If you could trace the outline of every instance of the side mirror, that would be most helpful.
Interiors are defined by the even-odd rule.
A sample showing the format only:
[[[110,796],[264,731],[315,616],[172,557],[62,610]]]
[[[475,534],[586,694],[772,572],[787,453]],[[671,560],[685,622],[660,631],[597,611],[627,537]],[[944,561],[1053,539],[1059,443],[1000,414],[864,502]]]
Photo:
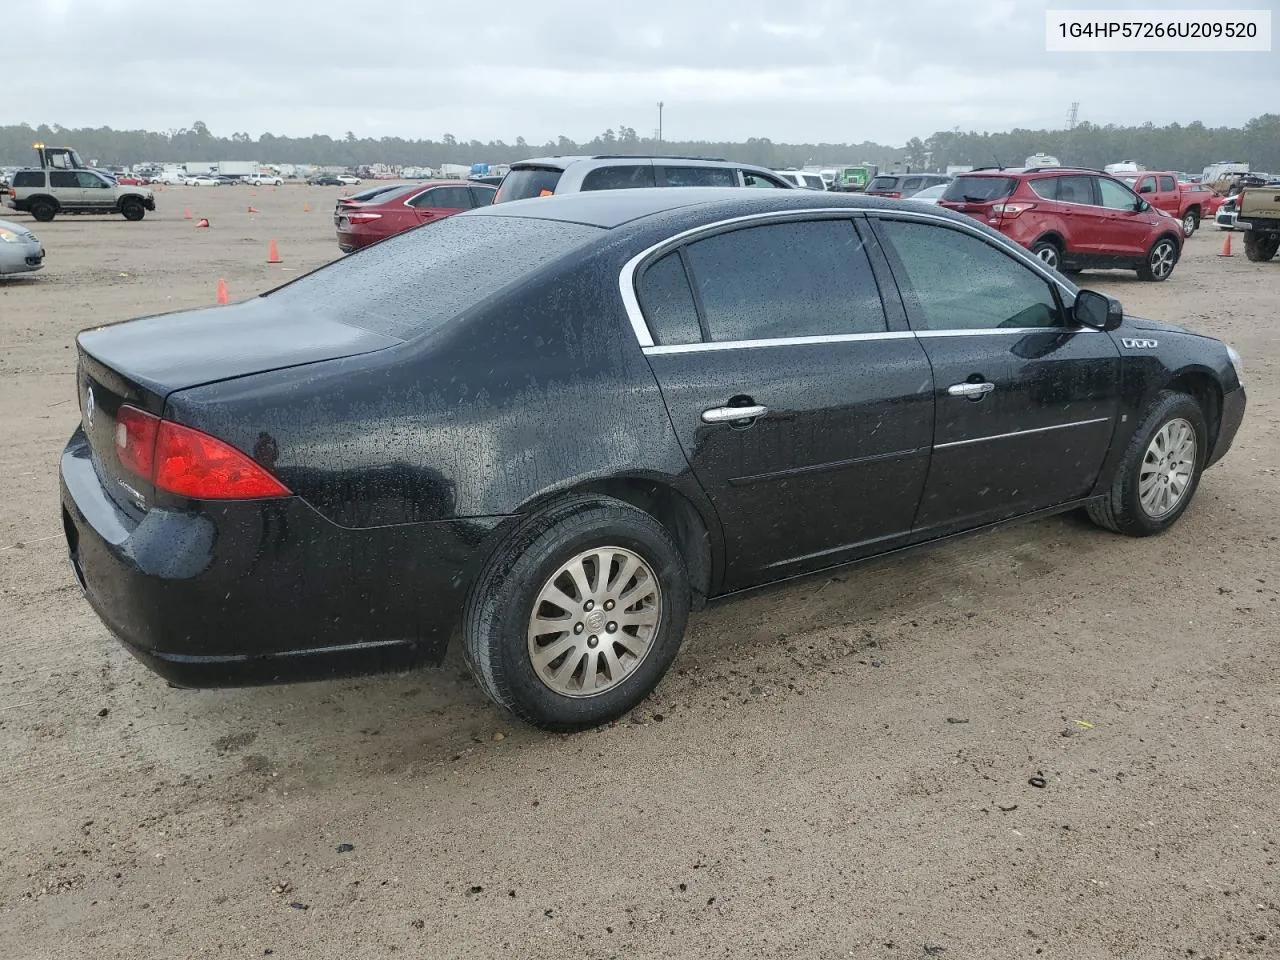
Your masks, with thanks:
[[[1080,325],[1103,331],[1115,330],[1120,326],[1124,318],[1123,307],[1118,300],[1092,290],[1082,289],[1077,294],[1073,308],[1074,318]]]
[[[1146,194],[1154,192],[1154,188],[1148,184],[1142,186],[1138,192],[1142,194]]]

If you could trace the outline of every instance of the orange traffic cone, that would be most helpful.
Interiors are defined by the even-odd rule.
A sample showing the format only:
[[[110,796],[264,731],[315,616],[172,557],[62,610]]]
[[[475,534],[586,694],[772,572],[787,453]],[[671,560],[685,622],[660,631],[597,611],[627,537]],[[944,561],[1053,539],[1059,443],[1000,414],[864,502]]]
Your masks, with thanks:
[[[218,305],[224,305],[228,304],[229,300],[227,287],[225,279],[220,278],[217,283],[216,294],[216,301]]]
[[[1231,244],[1232,236],[1231,232],[1227,232],[1225,236],[1220,256],[1227,257],[1232,256]]]
[[[310,206],[308,202],[304,202],[303,210],[304,214],[306,212],[310,212]]]
[[[201,218],[196,224],[196,228],[208,228],[210,225],[208,218]]]
[[[184,219],[188,220],[192,220],[192,216],[190,208],[186,208],[185,211]]]
[[[276,242],[273,238],[269,243],[267,262],[272,264],[277,263],[281,263],[282,259],[278,251]]]
[[[259,213],[260,211],[256,208],[251,205],[247,207],[247,212],[251,214]]]

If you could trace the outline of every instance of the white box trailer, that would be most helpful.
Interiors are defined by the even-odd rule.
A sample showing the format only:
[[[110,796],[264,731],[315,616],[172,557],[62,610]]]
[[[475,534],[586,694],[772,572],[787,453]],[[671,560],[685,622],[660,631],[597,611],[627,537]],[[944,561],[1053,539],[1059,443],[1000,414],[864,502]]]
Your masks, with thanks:
[[[256,161],[219,161],[216,165],[218,174],[224,176],[249,176],[258,173],[260,164]]]

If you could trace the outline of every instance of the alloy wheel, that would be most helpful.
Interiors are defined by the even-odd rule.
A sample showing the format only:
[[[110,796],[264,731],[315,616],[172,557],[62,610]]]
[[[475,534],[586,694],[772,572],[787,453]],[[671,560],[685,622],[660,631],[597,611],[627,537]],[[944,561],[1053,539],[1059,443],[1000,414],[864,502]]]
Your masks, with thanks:
[[[1148,444],[1139,472],[1139,498],[1144,512],[1153,520],[1159,520],[1169,515],[1180,505],[1190,487],[1197,459],[1197,446],[1195,430],[1190,422],[1180,417],[1166,422]]]
[[[623,547],[605,546],[583,551],[562,565],[543,585],[534,602],[527,629],[527,651],[538,679],[552,691],[567,697],[591,697],[610,691],[629,676],[647,657],[662,618],[662,590],[654,571],[641,556]]]
[[[1152,275],[1159,280],[1167,278],[1173,270],[1176,262],[1174,247],[1170,241],[1164,240],[1156,245],[1150,256],[1150,267]]]
[[[1057,248],[1051,245],[1045,245],[1037,252],[1037,256],[1050,268],[1057,269],[1059,265],[1059,254]]]

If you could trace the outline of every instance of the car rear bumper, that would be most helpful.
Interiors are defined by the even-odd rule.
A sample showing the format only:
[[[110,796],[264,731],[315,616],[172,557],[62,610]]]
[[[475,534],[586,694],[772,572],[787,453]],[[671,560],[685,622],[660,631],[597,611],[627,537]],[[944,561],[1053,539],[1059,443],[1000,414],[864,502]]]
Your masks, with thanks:
[[[1243,387],[1239,387],[1235,390],[1224,395],[1220,425],[1213,451],[1206,463],[1206,467],[1211,466],[1219,461],[1229,452],[1243,419],[1247,403],[1246,393]]]
[[[440,661],[460,613],[473,572],[501,519],[433,522],[357,529],[335,526],[299,498],[196,505],[190,511],[152,507],[140,520],[122,511],[104,489],[82,429],[77,429],[60,460],[62,517],[72,567],[88,601],[110,631],[147,666],[176,685],[196,687],[242,686],[374,673]]]
[[[349,253],[373,244],[385,238],[386,234],[374,234],[370,231],[362,229],[358,226],[336,230],[338,244],[341,250]]]

